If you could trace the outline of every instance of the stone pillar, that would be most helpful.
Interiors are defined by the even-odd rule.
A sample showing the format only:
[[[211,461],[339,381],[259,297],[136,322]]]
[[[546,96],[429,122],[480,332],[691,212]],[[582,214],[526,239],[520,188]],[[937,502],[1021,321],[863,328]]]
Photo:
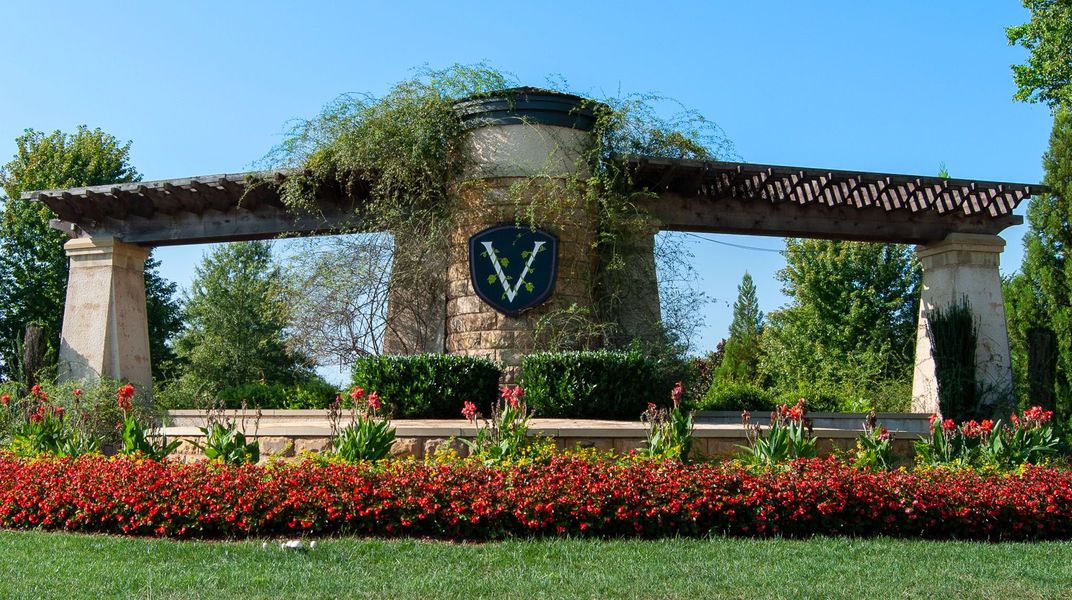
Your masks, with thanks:
[[[142,390],[150,391],[152,382],[144,278],[144,265],[150,249],[122,242],[112,237],[71,239],[64,246],[70,260],[67,292],[59,356],[60,378],[64,380],[92,379],[105,377],[129,381]]]
[[[446,260],[443,255],[431,256],[406,251],[413,248],[428,249],[424,244],[410,244],[396,236],[394,243],[392,274],[388,292],[388,301],[383,350],[386,354],[442,353],[445,349],[446,298]]]
[[[467,138],[468,150],[475,163],[459,187],[455,229],[449,243],[447,278],[446,328],[445,344],[447,353],[483,356],[503,364],[507,382],[516,379],[522,357],[536,346],[540,317],[575,307],[575,314],[595,316],[596,307],[593,297],[593,282],[598,263],[594,250],[596,216],[586,205],[573,176],[585,177],[587,168],[581,156],[590,142],[590,128],[568,123],[576,104],[549,111],[551,117],[530,111],[525,118],[496,118],[473,124]],[[468,240],[474,234],[496,224],[530,223],[553,234],[559,239],[558,274],[551,299],[513,318],[498,312],[479,298],[470,282]],[[560,336],[569,326],[555,324],[545,329],[545,335]],[[525,98],[506,110],[524,110],[536,102]],[[486,115],[478,106],[468,114]]]
[[[913,386],[912,412],[939,412],[937,383],[930,339],[927,334],[926,316],[930,310],[947,307],[964,300],[968,302],[977,319],[978,343],[976,354],[976,380],[979,390],[979,405],[1000,413],[1006,413],[1013,407],[1011,358],[999,269],[999,258],[1006,242],[996,235],[954,233],[942,241],[917,248],[917,254],[922,264],[922,284]]]
[[[625,258],[625,268],[615,273],[616,281],[610,282],[610,288],[620,290],[620,297],[602,299],[615,317],[619,329],[616,333],[615,343],[621,347],[636,339],[651,343],[665,341],[665,334],[662,321],[655,248],[658,225],[652,222],[650,230],[629,235],[622,242],[620,250]]]

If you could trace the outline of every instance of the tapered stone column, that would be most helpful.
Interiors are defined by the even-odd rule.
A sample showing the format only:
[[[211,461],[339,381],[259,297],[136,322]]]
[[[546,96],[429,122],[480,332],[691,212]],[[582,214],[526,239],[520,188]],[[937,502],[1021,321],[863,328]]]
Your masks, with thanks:
[[[144,280],[144,265],[150,249],[122,242],[112,237],[71,239],[64,246],[70,260],[67,292],[60,348],[60,379],[77,380],[105,377],[128,381],[148,392],[151,388],[152,381]]]
[[[999,269],[999,258],[1006,242],[996,235],[965,234],[954,233],[942,241],[917,248],[917,256],[921,259],[923,276],[916,349],[912,407],[913,412],[939,412],[938,391],[931,341],[927,333],[927,314],[937,308],[945,308],[966,300],[975,314],[977,327],[976,376],[980,406],[983,411],[1005,414],[1013,408],[1011,358]]]

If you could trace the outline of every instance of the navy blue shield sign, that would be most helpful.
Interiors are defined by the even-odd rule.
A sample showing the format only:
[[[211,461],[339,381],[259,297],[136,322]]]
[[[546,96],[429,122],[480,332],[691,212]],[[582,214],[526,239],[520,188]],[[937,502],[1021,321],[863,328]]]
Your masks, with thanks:
[[[472,236],[469,241],[469,260],[471,280],[477,295],[496,310],[509,316],[514,316],[547,300],[553,291],[557,274],[557,238],[548,232],[532,228],[509,225],[501,225],[486,229]]]

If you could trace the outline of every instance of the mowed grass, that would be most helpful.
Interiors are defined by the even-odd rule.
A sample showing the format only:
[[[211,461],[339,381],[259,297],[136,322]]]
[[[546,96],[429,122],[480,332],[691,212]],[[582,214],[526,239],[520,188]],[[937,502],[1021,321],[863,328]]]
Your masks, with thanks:
[[[263,550],[261,540],[234,542],[184,542],[36,532],[0,532],[0,598],[326,598],[345,597],[378,598],[855,598],[937,597],[952,598],[1072,598],[1072,543],[996,544],[869,539],[819,538],[807,540],[763,540],[729,539],[640,541],[547,540],[467,544],[409,540],[323,539],[309,552],[282,551],[275,539]]]

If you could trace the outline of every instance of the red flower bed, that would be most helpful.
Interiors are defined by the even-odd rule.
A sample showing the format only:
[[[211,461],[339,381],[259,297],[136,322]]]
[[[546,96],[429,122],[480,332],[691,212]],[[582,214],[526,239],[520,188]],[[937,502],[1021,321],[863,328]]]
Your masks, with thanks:
[[[26,460],[0,455],[0,526],[179,537],[237,537],[296,533],[434,537],[481,540],[516,535],[578,535],[651,537],[716,533],[747,536],[835,534],[990,539],[1072,538],[1072,473],[1030,466],[1022,475],[984,476],[969,472],[862,472],[830,460],[800,460],[785,471],[756,474],[727,465],[639,462],[624,464],[559,457],[546,465],[501,469],[468,464],[441,466],[392,461],[380,467],[312,464],[228,467],[209,463],[188,464],[102,457]]]

